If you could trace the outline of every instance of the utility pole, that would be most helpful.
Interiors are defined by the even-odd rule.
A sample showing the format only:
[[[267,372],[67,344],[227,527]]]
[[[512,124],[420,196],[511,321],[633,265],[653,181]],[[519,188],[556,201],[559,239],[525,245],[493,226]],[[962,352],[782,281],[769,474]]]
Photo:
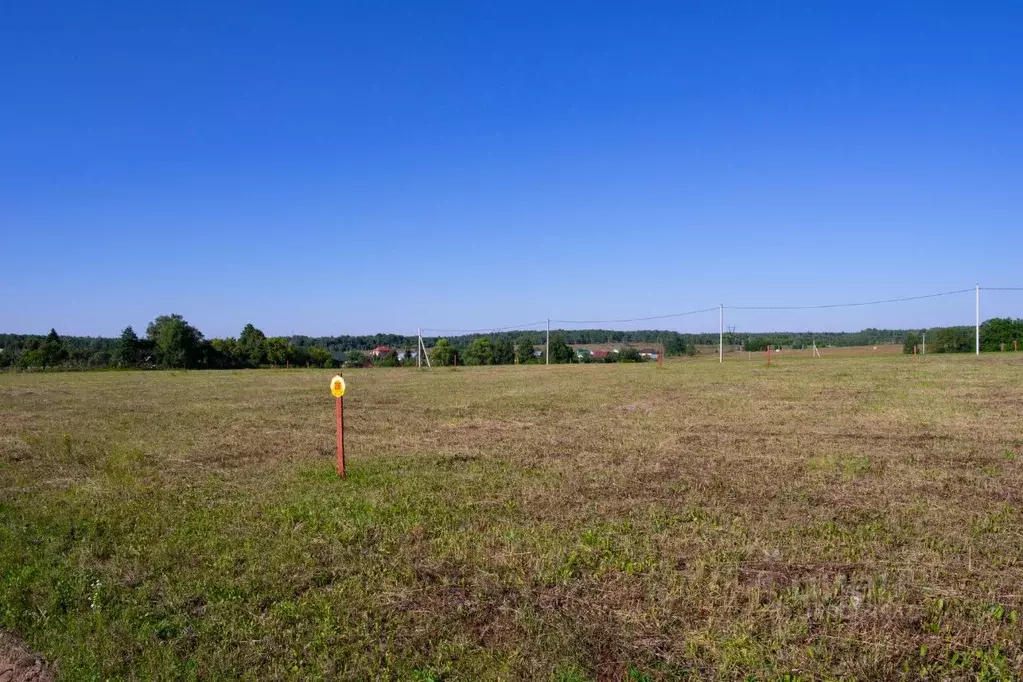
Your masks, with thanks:
[[[921,354],[926,354],[926,331],[922,332],[922,350]]]
[[[723,304],[719,304],[719,363],[723,363],[723,332],[724,328],[723,321]]]
[[[425,343],[422,338],[421,328],[417,330],[418,332],[419,351],[417,353],[417,366],[421,368],[423,359],[425,356],[426,363],[428,368],[432,368],[429,357],[427,353]]]
[[[979,282],[976,286],[975,329],[975,343],[976,355],[979,356],[980,352],[980,296]]]
[[[548,317],[547,321],[546,336],[546,346],[545,350],[546,354],[546,364],[549,365],[550,357],[550,320]]]

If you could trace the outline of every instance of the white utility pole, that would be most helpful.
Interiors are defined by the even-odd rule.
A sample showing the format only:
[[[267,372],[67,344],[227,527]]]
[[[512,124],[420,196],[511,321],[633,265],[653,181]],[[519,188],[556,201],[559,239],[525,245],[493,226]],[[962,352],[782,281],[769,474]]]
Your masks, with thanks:
[[[422,364],[422,341],[421,328],[417,328],[417,337],[418,341],[417,352],[417,368],[421,368]]]
[[[723,304],[719,304],[719,363],[723,363],[723,331],[724,327],[723,322]]]
[[[922,332],[922,349],[921,354],[925,354],[926,352],[926,331]]]
[[[549,365],[550,355],[549,353],[550,349],[550,320],[548,317],[547,321],[546,336],[546,346],[545,350],[546,354],[546,364]]]
[[[975,343],[976,355],[979,356],[980,352],[980,297],[980,293],[979,282],[976,286],[976,305],[975,312],[976,310],[975,325]]]
[[[419,351],[417,354],[417,365],[421,368],[422,364],[422,360],[425,356],[426,363],[428,368],[432,368],[429,357],[426,351],[425,343],[422,338],[421,329],[418,330],[419,340]]]

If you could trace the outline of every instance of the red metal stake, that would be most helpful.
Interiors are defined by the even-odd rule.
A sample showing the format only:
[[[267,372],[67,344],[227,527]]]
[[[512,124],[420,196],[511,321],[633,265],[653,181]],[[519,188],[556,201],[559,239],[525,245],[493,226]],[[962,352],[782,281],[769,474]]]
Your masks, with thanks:
[[[337,434],[337,463],[338,475],[343,478],[345,474],[344,447],[343,423],[343,397],[337,397],[336,402]]]

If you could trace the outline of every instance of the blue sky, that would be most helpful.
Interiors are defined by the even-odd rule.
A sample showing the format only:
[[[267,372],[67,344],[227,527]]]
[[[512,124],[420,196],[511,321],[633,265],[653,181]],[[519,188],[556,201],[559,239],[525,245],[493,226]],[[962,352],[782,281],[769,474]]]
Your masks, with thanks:
[[[724,305],[818,304],[909,296],[982,285],[1019,287],[1023,216],[1023,7],[1017,3],[734,3],[468,2],[450,3],[199,3],[0,3],[0,218],[1,331],[113,335],[129,323],[140,329],[157,314],[179,312],[209,336],[236,335],[249,320],[270,334],[414,333],[416,328],[486,328],[542,319],[620,319]],[[973,322],[972,294],[907,304],[780,313],[729,311],[727,323],[745,331],[921,326]],[[1023,292],[984,294],[983,316],[1023,315]],[[688,331],[717,330],[713,313],[656,324]]]

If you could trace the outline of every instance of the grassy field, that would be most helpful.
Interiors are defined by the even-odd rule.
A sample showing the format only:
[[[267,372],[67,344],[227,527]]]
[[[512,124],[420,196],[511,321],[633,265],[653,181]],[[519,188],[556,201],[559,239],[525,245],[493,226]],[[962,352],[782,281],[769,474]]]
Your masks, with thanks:
[[[721,366],[707,358],[656,364],[432,370],[376,369],[345,372],[349,478],[336,479],[329,371],[0,374],[0,624],[54,664],[61,678],[513,680],[666,679],[1013,679],[1023,664],[1023,356],[785,358],[771,368],[737,355]]]

